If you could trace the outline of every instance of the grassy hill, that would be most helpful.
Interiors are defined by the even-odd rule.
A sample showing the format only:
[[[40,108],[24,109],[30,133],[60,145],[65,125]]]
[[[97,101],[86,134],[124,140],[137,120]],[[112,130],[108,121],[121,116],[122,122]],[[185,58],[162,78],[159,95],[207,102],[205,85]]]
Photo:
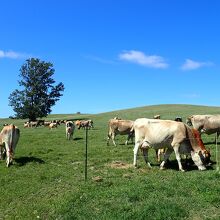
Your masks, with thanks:
[[[216,107],[185,105],[156,105],[91,115],[50,115],[46,120],[57,119],[77,119],[88,118],[93,119],[95,128],[89,131],[88,146],[88,181],[84,181],[85,141],[85,130],[75,130],[73,141],[66,141],[65,136],[65,126],[61,125],[57,129],[51,130],[43,127],[33,128],[23,128],[23,120],[0,119],[0,123],[13,123],[21,129],[21,137],[17,146],[14,163],[10,168],[6,168],[5,161],[0,161],[0,219],[111,219],[220,219],[220,183],[220,175],[215,171],[216,163],[206,171],[202,172],[193,167],[184,173],[178,171],[178,166],[173,154],[170,165],[163,171],[159,170],[159,165],[155,160],[154,150],[150,151],[149,158],[153,165],[152,169],[147,168],[140,153],[138,160],[138,169],[133,168],[133,144],[123,145],[126,137],[117,136],[116,141],[119,146],[106,146],[107,126],[108,120],[116,116],[126,119],[134,119],[142,117],[152,118],[155,114],[160,114],[163,119],[173,119],[177,116],[181,116],[185,122],[186,117],[192,114],[220,114],[220,107]],[[203,135],[204,144],[212,150],[212,160],[215,160],[215,152],[214,136]]]

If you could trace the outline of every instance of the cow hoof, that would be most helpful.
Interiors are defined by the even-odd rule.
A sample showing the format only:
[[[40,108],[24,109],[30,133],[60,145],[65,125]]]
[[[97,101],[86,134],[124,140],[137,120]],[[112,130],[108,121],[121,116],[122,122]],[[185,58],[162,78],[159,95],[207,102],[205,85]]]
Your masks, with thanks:
[[[150,163],[147,163],[149,169],[150,168],[151,170],[152,167]]]
[[[185,170],[184,169],[180,169],[181,172],[185,172]]]
[[[160,170],[165,170],[165,167],[160,167]]]

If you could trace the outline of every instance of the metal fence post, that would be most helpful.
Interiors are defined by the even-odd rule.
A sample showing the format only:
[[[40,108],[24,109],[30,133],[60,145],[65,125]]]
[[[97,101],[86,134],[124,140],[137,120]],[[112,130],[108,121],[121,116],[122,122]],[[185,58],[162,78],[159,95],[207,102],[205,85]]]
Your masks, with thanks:
[[[216,131],[216,169],[218,173],[219,171],[219,161],[218,148],[218,142],[217,137],[218,139],[218,134]]]
[[[87,169],[88,155],[88,128],[86,125],[86,138],[85,153],[85,181],[87,181]]]

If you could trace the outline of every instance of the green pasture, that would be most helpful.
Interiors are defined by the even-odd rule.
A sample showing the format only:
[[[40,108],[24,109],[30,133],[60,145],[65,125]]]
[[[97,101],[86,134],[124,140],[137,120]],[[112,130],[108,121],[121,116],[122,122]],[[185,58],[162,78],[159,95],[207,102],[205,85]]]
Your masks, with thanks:
[[[150,158],[153,168],[149,169],[146,165],[141,154],[138,158],[138,168],[133,168],[133,144],[124,145],[126,136],[117,136],[116,141],[118,146],[114,147],[111,141],[106,147],[107,127],[108,120],[116,116],[126,119],[134,120],[141,117],[151,118],[158,113],[164,119],[173,119],[177,116],[181,116],[185,122],[186,117],[192,114],[220,114],[220,107],[213,107],[182,105],[157,105],[91,115],[51,115],[45,120],[58,119],[93,119],[95,128],[88,131],[88,181],[84,180],[85,170],[84,164],[85,158],[85,130],[75,130],[74,140],[69,141],[65,139],[65,128],[64,124],[53,130],[44,127],[32,128],[23,128],[24,120],[0,119],[1,124],[12,123],[20,128],[21,136],[16,149],[14,164],[7,169],[4,161],[0,161],[0,219],[111,219],[140,219],[147,220],[154,219],[163,220],[186,219],[198,220],[203,219],[220,219],[220,175],[216,170],[216,163],[215,163],[205,171],[198,171],[195,166],[187,166],[187,172],[178,172],[178,166],[173,154],[166,170],[161,171],[155,159],[155,152],[150,150]],[[206,147],[211,149],[212,160],[216,162],[216,148],[214,141],[214,135],[210,136],[204,135],[202,137]]]

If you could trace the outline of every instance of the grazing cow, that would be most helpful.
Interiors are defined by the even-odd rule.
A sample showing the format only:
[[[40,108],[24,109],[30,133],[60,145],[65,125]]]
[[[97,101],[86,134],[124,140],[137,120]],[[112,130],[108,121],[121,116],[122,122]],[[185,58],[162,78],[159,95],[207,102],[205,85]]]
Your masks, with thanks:
[[[205,157],[204,152],[202,152],[200,147],[196,139],[193,134],[192,130],[185,124],[181,122],[177,122],[169,120],[150,119],[144,118],[139,118],[134,123],[135,138],[134,157],[134,166],[137,166],[137,155],[139,147],[143,150],[144,159],[150,168],[150,164],[148,161],[148,148],[152,147],[153,149],[167,148],[164,158],[160,166],[161,169],[164,169],[165,164],[169,158],[170,154],[174,151],[175,153],[179,168],[179,170],[184,171],[183,166],[182,168],[180,153],[189,154],[191,153],[192,159],[200,171],[201,170],[205,170],[206,168],[204,165],[203,160]]]
[[[14,154],[15,153],[15,149],[20,136],[20,131],[17,127],[12,124],[10,125],[8,125],[3,128],[0,134],[0,157],[2,160],[2,154],[6,153],[6,165],[8,168],[11,163],[12,163]]]
[[[49,121],[45,121],[43,125],[45,126],[43,127],[49,127],[49,125],[53,122]]]
[[[73,135],[75,128],[75,126],[73,122],[71,121],[67,121],[66,124],[66,136],[67,140],[70,140],[72,138],[73,140]]]
[[[210,134],[217,133],[217,138],[219,137],[220,131],[220,115],[191,115],[193,116],[188,117],[186,121],[187,124],[191,126],[197,130],[202,134],[203,133],[210,135]]]
[[[76,120],[75,123],[75,124],[78,129],[80,129],[81,125],[81,121],[80,120]]]
[[[56,123],[53,122],[49,124],[49,129],[53,130],[51,129],[56,128],[57,128],[58,124],[55,122]]]
[[[37,127],[38,126],[38,122],[36,121],[30,121],[29,123],[29,127],[33,128],[31,127]]]
[[[154,117],[152,118],[157,119],[161,119],[161,116],[159,115],[154,115]]]
[[[109,145],[109,140],[111,139],[114,145],[116,146],[115,140],[114,140],[116,135],[118,134],[123,135],[128,135],[127,139],[125,143],[127,146],[127,144],[130,138],[131,139],[133,144],[134,129],[133,131],[133,121],[129,120],[122,120],[114,119],[110,119],[108,125],[108,132],[107,145]]]
[[[24,123],[24,128],[30,127],[30,125],[29,121],[25,122]]]
[[[77,129],[84,128],[82,129],[89,128],[87,129],[93,128],[93,121],[91,120],[77,120],[76,122],[75,120],[75,125],[79,128]]]
[[[211,160],[210,159],[211,155],[210,153],[210,149],[208,150],[206,149],[204,144],[201,138],[201,137],[200,133],[195,129],[193,128],[191,129],[194,137],[197,141],[203,155],[204,155],[201,159],[203,160],[205,164],[211,164]],[[160,162],[161,162],[166,150],[165,148],[162,148],[158,150],[157,155],[157,161]],[[187,155],[185,155],[185,160],[187,157]]]

